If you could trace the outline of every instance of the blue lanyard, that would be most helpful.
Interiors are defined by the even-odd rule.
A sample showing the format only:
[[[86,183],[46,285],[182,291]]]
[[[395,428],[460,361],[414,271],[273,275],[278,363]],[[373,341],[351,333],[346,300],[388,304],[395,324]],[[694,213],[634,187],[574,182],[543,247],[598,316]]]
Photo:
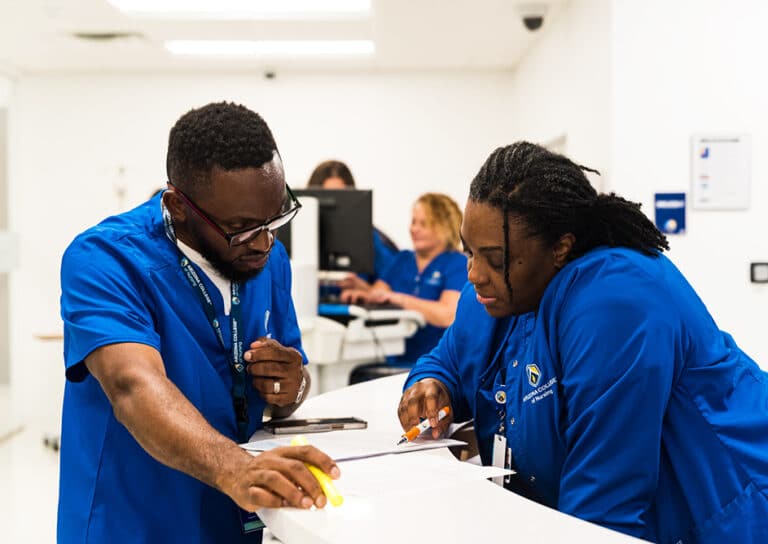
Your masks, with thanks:
[[[246,367],[243,361],[243,343],[240,330],[241,316],[241,310],[239,292],[240,287],[238,283],[233,281],[231,285],[231,309],[230,314],[231,326],[232,348],[230,366],[233,382],[231,392],[238,430],[238,439],[241,443],[248,440],[247,432],[249,420],[246,392]],[[227,350],[220,324],[210,295],[199,275],[187,257],[179,250],[179,263],[190,285],[197,294],[207,318],[223,351]],[[165,206],[161,203],[166,236],[176,245],[176,238],[171,216]]]

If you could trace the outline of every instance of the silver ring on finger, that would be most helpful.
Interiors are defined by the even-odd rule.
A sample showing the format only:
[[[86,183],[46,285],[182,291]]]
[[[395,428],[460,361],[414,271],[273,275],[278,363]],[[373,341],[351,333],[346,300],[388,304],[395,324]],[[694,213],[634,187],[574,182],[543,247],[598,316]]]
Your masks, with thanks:
[[[277,380],[276,379],[273,383],[273,393],[275,394],[279,394],[281,389],[281,385],[279,381]]]

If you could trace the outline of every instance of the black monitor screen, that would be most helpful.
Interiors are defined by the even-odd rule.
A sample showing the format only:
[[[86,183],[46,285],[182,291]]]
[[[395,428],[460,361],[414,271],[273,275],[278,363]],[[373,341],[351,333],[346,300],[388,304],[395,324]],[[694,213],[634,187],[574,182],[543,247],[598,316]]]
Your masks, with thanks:
[[[372,222],[372,190],[343,189],[339,190],[319,189],[294,189],[294,193],[301,202],[301,196],[310,196],[318,198],[319,218],[319,270],[348,271],[357,273],[372,274],[374,270],[374,260]],[[294,222],[278,231],[278,237],[291,256],[291,238],[299,234],[291,231]]]

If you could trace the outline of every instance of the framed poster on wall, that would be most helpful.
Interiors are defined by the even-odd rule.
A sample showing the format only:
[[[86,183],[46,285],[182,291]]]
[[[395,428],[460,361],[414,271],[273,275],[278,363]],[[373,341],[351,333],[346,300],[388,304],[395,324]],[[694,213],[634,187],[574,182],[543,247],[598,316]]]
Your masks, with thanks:
[[[656,193],[654,197],[655,217],[655,222],[656,226],[662,233],[669,234],[684,234],[686,229],[685,217],[686,217],[685,209],[686,193]]]
[[[744,210],[749,208],[750,200],[751,170],[751,137],[746,134],[698,134],[691,137],[691,180],[692,184],[691,197],[691,204],[693,208],[701,210]]]

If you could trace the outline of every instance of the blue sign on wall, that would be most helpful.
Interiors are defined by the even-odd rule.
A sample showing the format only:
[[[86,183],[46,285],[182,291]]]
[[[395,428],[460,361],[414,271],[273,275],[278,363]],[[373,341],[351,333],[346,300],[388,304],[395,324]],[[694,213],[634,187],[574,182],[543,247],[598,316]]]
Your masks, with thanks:
[[[655,193],[655,223],[657,227],[662,233],[669,234],[681,234],[685,232],[685,193]]]

